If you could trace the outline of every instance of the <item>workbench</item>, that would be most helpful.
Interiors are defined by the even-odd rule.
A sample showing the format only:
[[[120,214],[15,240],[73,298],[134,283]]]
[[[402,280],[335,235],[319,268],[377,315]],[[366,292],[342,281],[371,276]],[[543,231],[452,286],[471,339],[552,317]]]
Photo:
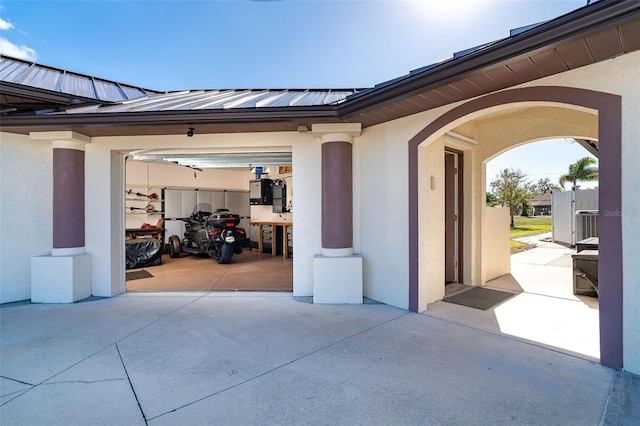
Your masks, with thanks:
[[[263,232],[264,226],[271,226],[272,231],[271,256],[277,256],[277,245],[275,240],[277,233],[276,229],[281,226],[282,230],[282,258],[289,258],[288,231],[294,225],[290,222],[252,222],[253,225],[258,225],[258,251],[262,254],[264,249]]]
[[[125,239],[129,240],[136,239],[143,237],[149,237],[155,239],[164,240],[165,228],[160,228],[155,227],[151,228],[125,228]]]

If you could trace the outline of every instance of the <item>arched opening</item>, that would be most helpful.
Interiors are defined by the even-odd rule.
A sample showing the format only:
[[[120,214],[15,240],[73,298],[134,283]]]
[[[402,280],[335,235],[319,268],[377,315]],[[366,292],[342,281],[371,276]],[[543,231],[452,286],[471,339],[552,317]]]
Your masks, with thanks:
[[[481,227],[483,214],[485,173],[482,162],[499,152],[525,142],[555,136],[576,136],[598,140],[600,149],[600,208],[619,212],[621,203],[620,156],[621,132],[621,109],[619,96],[586,90],[560,87],[533,87],[506,91],[479,98],[461,105],[439,117],[409,141],[409,229],[419,229],[418,235],[409,233],[409,292],[410,310],[424,311],[428,303],[441,299],[444,294],[442,256],[444,242],[441,221],[443,208],[433,184],[433,176],[440,176],[436,159],[441,150],[449,145],[448,138],[463,139],[456,144],[466,151],[464,163],[465,170],[464,187],[468,194],[465,198],[464,241],[465,283],[481,287],[486,280],[482,265],[482,234]],[[600,224],[600,245],[599,274],[602,279],[600,283],[600,358],[602,364],[614,368],[622,368],[622,296],[621,223],[618,217],[605,217]],[[571,134],[566,126],[580,128],[583,134]],[[561,123],[566,128],[554,129],[552,123]],[[558,114],[567,114],[566,119],[559,119]],[[482,145],[479,140],[491,141]]]
[[[598,182],[581,182],[582,189],[573,192],[570,183],[563,189],[558,185],[560,176],[566,173],[569,165],[584,157],[597,158],[597,142],[588,143],[570,138],[557,138],[530,142],[514,147],[491,158],[486,163],[486,178],[487,204],[483,209],[491,213],[483,218],[483,231],[489,229],[494,232],[483,232],[487,247],[497,247],[500,251],[496,253],[482,253],[483,257],[494,256],[488,264],[494,269],[486,271],[484,289],[515,294],[489,309],[486,329],[492,325],[499,332],[598,361],[600,356],[597,292],[585,278],[575,274],[574,267],[592,273],[597,264],[594,253],[577,248],[571,241],[576,221],[575,210],[597,209]],[[504,206],[495,198],[508,199],[510,195],[519,195],[508,184],[520,178],[513,178],[512,171],[515,175],[524,176],[520,189],[528,189],[531,195],[523,204],[519,199],[514,208],[514,228],[509,227],[509,206]],[[585,237],[597,236],[597,216],[589,215],[587,226],[581,227]],[[500,216],[502,220],[499,224],[487,224],[488,216]],[[504,229],[510,228],[509,234],[494,231],[496,225]],[[508,263],[496,258],[498,253],[503,253]],[[597,275],[589,275],[597,284]],[[498,185],[491,186],[492,179]]]

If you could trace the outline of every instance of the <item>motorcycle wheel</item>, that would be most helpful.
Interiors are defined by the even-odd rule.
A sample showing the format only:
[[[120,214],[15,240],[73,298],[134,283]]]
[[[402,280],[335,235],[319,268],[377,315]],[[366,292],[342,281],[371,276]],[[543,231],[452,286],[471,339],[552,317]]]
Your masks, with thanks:
[[[180,255],[181,251],[180,242],[179,238],[175,235],[171,235],[169,239],[169,254],[170,258],[178,258]]]
[[[219,264],[229,264],[233,255],[233,246],[230,244],[224,244],[220,249],[220,256],[215,258]]]

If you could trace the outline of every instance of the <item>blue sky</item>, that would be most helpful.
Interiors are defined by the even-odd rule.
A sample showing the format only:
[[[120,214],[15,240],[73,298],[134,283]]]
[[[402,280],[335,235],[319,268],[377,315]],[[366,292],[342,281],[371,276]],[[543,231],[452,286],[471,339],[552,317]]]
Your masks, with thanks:
[[[2,0],[0,8],[0,51],[51,66],[156,90],[243,88],[365,88],[405,74],[412,70],[450,57],[455,52],[508,36],[511,29],[554,18],[585,5],[587,0],[432,0],[346,1],[285,0],[173,1],[55,1]],[[576,154],[570,148],[560,170],[551,161],[540,143],[527,146],[538,146],[536,156],[545,159],[540,166],[531,161],[532,153],[518,156],[516,150],[510,151],[512,166],[521,168],[536,180],[540,174],[564,173],[568,164],[587,154],[583,149]],[[502,166],[487,171],[488,181]]]

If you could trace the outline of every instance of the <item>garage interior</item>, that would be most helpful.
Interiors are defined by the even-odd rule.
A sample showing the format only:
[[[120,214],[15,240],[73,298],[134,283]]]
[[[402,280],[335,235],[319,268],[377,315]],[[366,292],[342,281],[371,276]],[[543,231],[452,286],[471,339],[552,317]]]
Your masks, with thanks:
[[[232,152],[224,150],[201,152],[173,150],[134,152],[127,155],[124,200],[125,209],[126,291],[293,291],[293,179],[290,148],[266,152],[245,152],[236,149]],[[234,254],[229,264],[220,264],[206,254],[182,253],[173,259],[169,253],[169,240],[172,234],[184,239],[185,224],[190,215],[199,211],[211,212],[224,207],[241,218],[239,226],[245,230],[249,240],[240,254]]]

